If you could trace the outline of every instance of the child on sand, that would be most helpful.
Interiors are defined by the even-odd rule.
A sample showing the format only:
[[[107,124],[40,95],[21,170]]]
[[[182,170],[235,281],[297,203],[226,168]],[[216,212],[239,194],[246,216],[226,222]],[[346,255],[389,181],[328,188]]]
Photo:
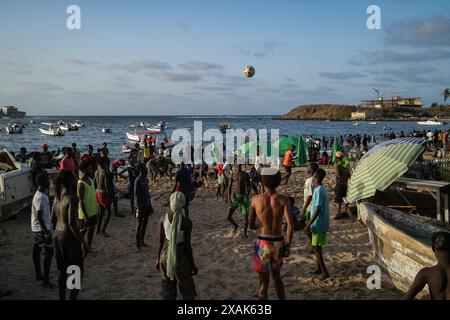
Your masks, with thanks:
[[[438,261],[437,265],[422,269],[417,275],[413,284],[405,296],[406,299],[411,300],[427,285],[429,289],[430,297],[433,300],[450,300],[450,233],[446,232],[437,232],[432,235],[432,247]]]
[[[52,259],[54,252],[52,241],[52,231],[50,207],[50,202],[46,192],[49,188],[50,184],[46,175],[40,175],[37,177],[38,189],[33,197],[31,215],[31,229],[34,234],[34,239],[32,256],[36,274],[36,281],[43,281],[43,286],[50,288],[54,288],[55,286],[49,282],[49,276]],[[44,272],[42,275],[41,266],[41,260],[40,256],[43,247],[45,251],[44,266]]]
[[[326,188],[321,185],[327,173],[322,169],[318,169],[314,175],[316,188],[315,188],[311,203],[311,218],[306,227],[305,228],[305,232],[310,233],[311,243],[317,262],[317,269],[313,274],[322,274],[322,280],[330,277],[324,262],[322,249],[326,244],[327,238],[327,234],[329,230],[329,203]]]

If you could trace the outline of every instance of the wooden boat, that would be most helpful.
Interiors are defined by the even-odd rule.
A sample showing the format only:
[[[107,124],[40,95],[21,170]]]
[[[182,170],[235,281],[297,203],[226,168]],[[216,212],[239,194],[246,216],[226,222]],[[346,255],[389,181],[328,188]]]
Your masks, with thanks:
[[[15,214],[16,214],[31,204],[35,189],[32,182],[32,177],[31,168],[26,165],[19,163],[8,150],[4,149],[0,151],[0,220],[6,219]]]
[[[359,218],[368,228],[370,240],[376,257],[379,263],[389,275],[396,287],[403,292],[407,292],[414,281],[417,274],[422,268],[431,266],[437,263],[436,258],[431,246],[431,237],[434,232],[445,231],[450,232],[449,225],[433,219],[408,214],[381,206],[366,202],[358,204],[358,214]],[[426,287],[418,296],[418,298],[424,298],[430,295]]]

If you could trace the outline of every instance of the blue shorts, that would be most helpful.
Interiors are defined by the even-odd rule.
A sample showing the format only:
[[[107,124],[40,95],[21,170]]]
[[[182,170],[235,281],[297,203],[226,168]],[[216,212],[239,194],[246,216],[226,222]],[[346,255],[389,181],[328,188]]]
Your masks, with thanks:
[[[47,237],[46,236],[44,231],[39,231],[41,232],[33,232],[34,234],[34,238],[33,245],[41,247],[53,247],[52,238],[51,236]]]

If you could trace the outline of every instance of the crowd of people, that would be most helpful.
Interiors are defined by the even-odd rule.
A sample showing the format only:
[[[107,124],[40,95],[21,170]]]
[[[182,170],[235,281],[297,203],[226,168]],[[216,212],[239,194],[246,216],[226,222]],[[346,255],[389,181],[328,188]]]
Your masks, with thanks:
[[[328,195],[324,182],[327,172],[320,167],[321,162],[310,161],[307,165],[303,204],[301,208],[295,207],[295,199],[279,193],[277,188],[283,183],[288,185],[297,156],[295,146],[291,146],[285,153],[282,164],[286,173],[283,177],[279,169],[265,164],[263,155],[258,148],[253,164],[235,164],[236,157],[224,163],[214,163],[211,169],[205,162],[197,165],[186,163],[175,166],[171,160],[170,149],[145,142],[130,149],[127,159],[110,159],[108,146],[106,142],[94,153],[94,146],[88,145],[86,154],[82,154],[75,144],[62,150],[63,157],[56,159],[45,144],[41,153],[21,153],[23,158],[33,169],[33,180],[36,186],[31,212],[31,229],[34,236],[32,257],[36,273],[36,280],[41,281],[45,287],[54,288],[50,280],[50,271],[54,255],[59,272],[58,283],[60,300],[66,298],[67,267],[77,266],[84,272],[84,259],[92,250],[95,235],[108,237],[108,228],[112,215],[118,218],[125,217],[118,210],[118,199],[122,195],[115,183],[122,177],[128,180],[123,196],[129,197],[131,211],[136,220],[135,237],[137,252],[149,246],[145,241],[149,217],[154,214],[149,187],[150,180],[167,179],[173,182],[169,203],[170,211],[161,217],[159,224],[158,253],[155,266],[162,276],[162,294],[164,299],[176,299],[178,287],[184,299],[193,300],[197,296],[194,277],[198,272],[191,243],[191,236],[195,228],[189,216],[189,205],[194,200],[199,188],[207,187],[215,180],[215,195],[229,206],[225,216],[233,231],[236,235],[239,227],[233,216],[238,209],[245,219],[241,237],[248,238],[248,229],[259,231],[253,253],[252,268],[259,276],[258,298],[267,300],[270,276],[274,282],[278,299],[286,298],[281,273],[281,269],[285,258],[289,257],[294,231],[304,230],[316,259],[317,269],[313,273],[326,280],[330,275],[325,263],[323,251],[327,243],[330,224],[330,209]],[[339,151],[334,154],[334,162],[330,163],[332,156],[325,164],[334,166],[336,174],[334,202],[338,205],[335,219],[347,219],[352,217],[348,207],[344,202],[351,173],[349,153]],[[340,146],[347,144],[364,150],[374,138],[366,135],[338,137]],[[437,281],[433,270],[420,275],[410,296],[426,281]],[[46,169],[52,168],[56,163],[59,170],[51,183]],[[436,250],[448,250],[448,239],[443,242],[436,246]],[[77,299],[79,289],[69,289],[70,299]],[[326,150],[331,142],[325,138],[318,145]],[[49,197],[51,184],[54,188],[54,200]],[[43,269],[41,265],[42,250],[44,254]]]

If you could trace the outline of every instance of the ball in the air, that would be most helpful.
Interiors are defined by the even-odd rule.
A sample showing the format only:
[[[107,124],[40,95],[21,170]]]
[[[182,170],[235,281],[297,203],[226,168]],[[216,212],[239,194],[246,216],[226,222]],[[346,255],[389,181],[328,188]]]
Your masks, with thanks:
[[[255,74],[255,68],[252,66],[248,66],[246,67],[245,67],[244,71],[244,75],[249,78],[253,77]]]

